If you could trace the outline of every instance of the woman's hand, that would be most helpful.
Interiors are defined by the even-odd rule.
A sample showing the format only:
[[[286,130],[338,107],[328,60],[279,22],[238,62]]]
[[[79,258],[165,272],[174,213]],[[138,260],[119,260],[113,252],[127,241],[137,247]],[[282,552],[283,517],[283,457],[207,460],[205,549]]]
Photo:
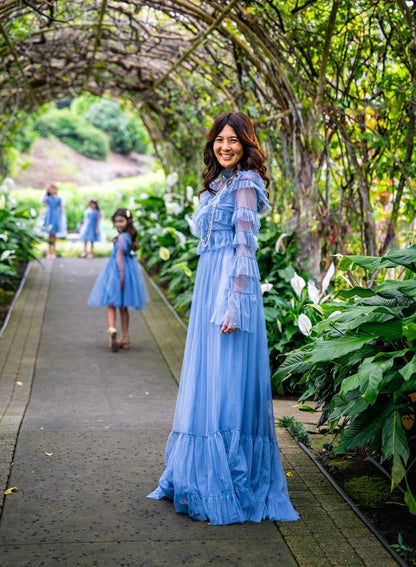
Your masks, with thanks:
[[[229,323],[225,322],[224,323],[221,328],[220,332],[226,334],[230,334],[234,332],[237,328],[228,324]]]

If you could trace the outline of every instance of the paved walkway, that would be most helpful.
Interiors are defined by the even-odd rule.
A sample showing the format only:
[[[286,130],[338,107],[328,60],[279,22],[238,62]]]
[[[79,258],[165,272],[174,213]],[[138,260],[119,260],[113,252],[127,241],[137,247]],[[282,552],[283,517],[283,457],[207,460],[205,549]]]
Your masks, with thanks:
[[[302,518],[297,522],[212,526],[175,513],[171,501],[152,501],[145,496],[154,488],[163,468],[163,451],[172,420],[186,330],[154,286],[148,283],[152,300],[146,310],[131,315],[132,350],[113,353],[107,348],[106,311],[89,308],[86,303],[89,291],[105,259],[83,260],[76,258],[33,263],[0,345],[0,493],[17,486],[17,491],[4,497],[0,525],[0,565],[6,567],[97,567],[222,566],[250,567],[254,565],[291,567],[374,566],[390,567],[398,564],[338,494],[316,466],[286,431],[278,429],[278,437],[292,500]],[[275,413],[287,416],[293,408],[278,401]]]

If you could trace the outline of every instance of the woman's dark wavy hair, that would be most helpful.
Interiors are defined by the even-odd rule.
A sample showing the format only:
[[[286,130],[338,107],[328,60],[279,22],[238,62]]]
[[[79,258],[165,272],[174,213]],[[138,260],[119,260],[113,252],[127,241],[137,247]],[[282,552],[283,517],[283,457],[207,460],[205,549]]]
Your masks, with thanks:
[[[132,250],[137,250],[138,246],[137,234],[138,234],[133,224],[132,214],[130,210],[126,208],[118,208],[111,218],[114,224],[115,217],[119,216],[125,218],[128,222],[125,230],[131,237],[132,242],[131,245]]]
[[[227,112],[219,115],[215,120],[210,130],[207,135],[207,140],[204,149],[204,162],[206,166],[203,172],[203,183],[204,187],[200,193],[206,190],[212,194],[216,193],[210,187],[211,183],[220,175],[223,169],[215,156],[213,148],[214,142],[217,137],[225,126],[228,125],[232,127],[236,133],[238,139],[243,146],[243,156],[241,160],[234,168],[234,173],[243,170],[254,170],[261,176],[265,183],[266,187],[269,185],[270,181],[267,175],[267,168],[265,164],[265,155],[259,144],[254,127],[250,119],[244,114],[240,112]]]

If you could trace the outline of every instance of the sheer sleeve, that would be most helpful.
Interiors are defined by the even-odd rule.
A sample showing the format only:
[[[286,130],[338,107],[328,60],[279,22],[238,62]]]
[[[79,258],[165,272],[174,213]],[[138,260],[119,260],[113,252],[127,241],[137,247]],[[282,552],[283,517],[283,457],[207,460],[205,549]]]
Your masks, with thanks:
[[[124,233],[122,233],[117,237],[116,248],[116,262],[118,270],[121,290],[125,289],[124,288],[125,268],[125,256],[127,252],[128,248],[128,243]]]
[[[226,323],[243,331],[253,332],[256,324],[256,312],[258,308],[258,291],[260,275],[255,255],[257,247],[256,236],[259,232],[260,224],[258,213],[270,210],[263,182],[259,175],[251,171],[252,176],[246,175],[242,178],[238,179],[233,187],[235,198],[235,207],[232,219],[232,223],[234,227],[234,237],[233,242],[235,253],[229,275],[229,286],[226,292],[222,305],[218,305],[215,313],[211,321],[220,324]]]

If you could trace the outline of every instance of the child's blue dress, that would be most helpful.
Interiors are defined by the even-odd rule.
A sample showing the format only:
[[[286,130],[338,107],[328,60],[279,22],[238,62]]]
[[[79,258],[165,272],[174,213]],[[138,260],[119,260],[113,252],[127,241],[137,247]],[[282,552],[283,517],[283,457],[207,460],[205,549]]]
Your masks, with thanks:
[[[176,510],[198,520],[209,520],[211,524],[228,524],[237,522],[269,520],[296,520],[299,516],[291,504],[276,438],[272,403],[268,347],[258,267],[255,256],[256,238],[260,225],[258,214],[270,210],[262,177],[253,171],[240,171],[231,180],[229,170],[223,170],[228,183],[218,180],[211,185],[216,191],[223,182],[220,198],[204,190],[194,216],[195,234],[201,238],[197,251],[200,255],[196,278],[179,389],[173,425],[165,451],[165,470],[150,498],[159,499],[165,496],[173,500]],[[230,335],[220,333],[221,326],[226,320],[238,329]]]
[[[131,237],[126,231],[119,234],[115,240],[113,249],[107,263],[100,272],[92,289],[88,300],[88,304],[94,307],[112,306],[118,308],[130,308],[136,310],[143,310],[148,299],[148,295],[143,275],[140,269],[136,254],[131,254]],[[124,290],[121,289],[119,268],[117,262],[122,261],[124,269]]]
[[[65,237],[67,233],[66,219],[64,209],[64,202],[60,196],[47,195],[42,199],[42,203],[46,204],[45,215],[41,222],[40,231],[42,234],[46,236],[50,234],[60,237]]]
[[[81,227],[79,232],[80,240],[84,242],[97,242],[102,241],[102,236],[99,223],[101,216],[101,211],[97,209],[93,209],[89,207],[84,211],[84,219]]]

